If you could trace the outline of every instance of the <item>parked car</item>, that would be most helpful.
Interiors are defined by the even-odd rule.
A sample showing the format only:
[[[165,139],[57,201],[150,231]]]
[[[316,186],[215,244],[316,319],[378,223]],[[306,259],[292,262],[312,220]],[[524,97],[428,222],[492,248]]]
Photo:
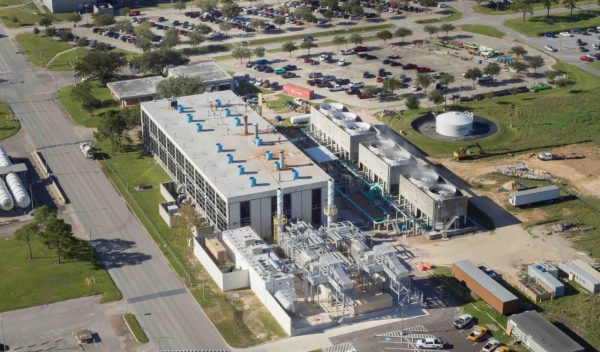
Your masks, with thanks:
[[[355,50],[351,49],[341,49],[340,52],[341,55],[350,55],[355,54]]]
[[[494,339],[491,339],[486,342],[486,343],[482,348],[480,352],[494,352],[496,348],[500,345],[500,342]]]
[[[395,67],[402,66],[402,64],[400,62],[392,60],[391,62],[390,60],[390,65],[391,67]]]
[[[419,339],[416,341],[416,345],[418,348],[431,349],[443,349],[444,347],[444,343],[440,340],[442,339],[431,337],[427,337],[429,338]]]
[[[480,341],[486,335],[488,331],[487,327],[486,327],[482,325],[478,325],[473,328],[473,330],[468,334],[467,338],[468,340],[476,342]]]
[[[417,72],[420,73],[427,73],[432,71],[432,69],[428,67],[422,66],[420,66],[416,68]]]
[[[490,82],[492,81],[492,77],[489,75],[484,75],[478,79],[478,81],[480,84],[483,83]]]
[[[549,38],[556,38],[557,35],[554,33],[546,33],[545,32],[544,37]]]
[[[369,50],[368,47],[364,46],[356,46],[358,47],[353,48],[353,50],[355,53],[359,53],[366,52]]]
[[[367,71],[364,71],[363,74],[363,78],[373,78],[375,75]]]
[[[297,66],[295,65],[286,65],[282,67],[287,71],[292,71],[297,70]]]
[[[338,66],[346,66],[344,65],[349,64],[349,62],[346,62],[344,58],[340,58],[337,63]]]
[[[556,52],[558,50],[556,49],[552,46],[551,45],[547,45],[544,47],[546,51],[552,52]]]
[[[409,70],[416,69],[418,66],[414,64],[410,63],[406,64],[405,64],[401,67],[405,70]]]
[[[282,74],[286,73],[286,69],[281,67],[277,68],[274,69],[275,74]]]
[[[559,33],[560,36],[569,37],[573,37],[573,34],[569,32],[565,31]]]
[[[594,61],[592,59],[586,56],[580,56],[580,61],[590,62]]]
[[[298,77],[296,74],[292,72],[287,71],[280,76],[285,79],[286,79]]]

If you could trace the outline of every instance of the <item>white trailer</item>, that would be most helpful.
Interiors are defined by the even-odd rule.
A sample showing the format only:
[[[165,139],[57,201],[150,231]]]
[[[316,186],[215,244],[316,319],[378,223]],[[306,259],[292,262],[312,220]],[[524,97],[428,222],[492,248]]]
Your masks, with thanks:
[[[539,187],[531,189],[520,191],[510,193],[509,198],[509,203],[514,206],[520,206],[532,204],[542,202],[554,200],[558,199],[560,195],[560,188],[554,185],[550,185],[552,186]]]

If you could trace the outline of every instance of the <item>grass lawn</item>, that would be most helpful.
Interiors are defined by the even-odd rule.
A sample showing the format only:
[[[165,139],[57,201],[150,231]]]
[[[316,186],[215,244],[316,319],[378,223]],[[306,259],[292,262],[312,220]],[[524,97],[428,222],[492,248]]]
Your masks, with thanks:
[[[58,55],[54,61],[47,65],[46,69],[52,71],[69,71],[73,70],[73,66],[77,62],[78,58],[82,58],[86,56],[88,52],[85,48],[77,48],[77,49],[65,52]]]
[[[18,132],[20,128],[20,124],[17,120],[13,120],[13,115],[12,111],[8,105],[0,102],[0,140],[3,140],[12,136]]]
[[[0,286],[9,289],[5,289],[0,300],[0,312],[49,303],[96,294],[104,294],[102,301],[106,302],[120,299],[121,295],[107,272],[98,262],[92,263],[87,260],[69,260],[62,264],[57,264],[57,257],[54,249],[48,250],[44,245],[37,241],[32,242],[34,258],[31,262],[28,258],[28,248],[26,243],[12,239],[0,240]]]
[[[141,343],[147,343],[149,340],[146,334],[139,323],[137,319],[134,314],[129,313],[122,315],[128,326],[130,331],[133,335],[136,340]]]
[[[485,151],[492,155],[511,153],[557,145],[574,143],[590,140],[600,144],[600,125],[596,117],[600,107],[600,99],[597,99],[597,89],[600,85],[600,81],[595,77],[576,67],[558,63],[553,69],[568,73],[571,85],[566,88],[556,88],[536,93],[527,93],[489,99],[452,106],[447,110],[467,110],[493,121],[497,124],[500,132],[479,141]],[[446,142],[433,140],[413,130],[411,124],[414,119],[429,109],[422,108],[416,111],[408,111],[403,115],[388,117],[382,120],[426,153],[433,156],[450,158],[453,151],[467,144],[463,142]],[[513,127],[509,126],[513,115],[511,107],[513,103],[515,107]]]
[[[7,8],[0,11],[0,19],[7,27],[12,28],[16,28],[22,26],[26,26],[33,25],[38,23],[42,16],[37,8],[34,3],[30,3],[22,7],[14,8]]]
[[[30,33],[23,33],[15,36],[15,39],[28,60],[33,64],[37,66],[43,66],[47,64],[49,60],[59,53],[71,48],[67,43],[60,41],[55,41],[48,38]]]
[[[16,5],[20,5],[25,3],[26,0],[0,0],[0,7]]]
[[[574,11],[572,16],[567,12],[552,14],[548,17],[544,16],[538,16],[530,17],[523,21],[521,17],[508,20],[503,24],[523,34],[530,36],[537,36],[549,32],[558,32],[573,29],[600,26],[600,10],[593,11]]]
[[[174,2],[170,1],[152,0],[145,0],[143,1],[144,5],[143,7],[136,7],[134,6],[130,7],[133,9],[137,9],[142,11],[146,10],[167,9],[173,9],[174,7]],[[182,13],[189,10],[193,5],[193,0],[183,0],[183,2],[188,3],[189,3],[188,9],[182,10],[181,9]],[[194,9],[197,10],[197,8]]]
[[[98,116],[109,109],[117,107],[117,104],[112,97],[109,89],[98,82],[92,82],[92,94],[98,98],[102,103],[103,107],[95,110],[93,116],[88,112],[82,108],[80,102],[73,99],[71,93],[74,87],[73,85],[67,86],[61,89],[58,93],[58,99],[61,103],[63,107],[75,123],[87,127],[96,127],[98,123]]]
[[[458,20],[462,18],[463,16],[462,12],[461,12],[457,10],[452,7],[449,7],[443,10],[443,11],[447,13],[447,15],[443,17],[419,20],[415,21],[416,23],[421,24],[428,24],[442,22],[449,22]]]
[[[597,68],[595,69],[600,69],[600,61],[596,61],[592,62],[587,63],[591,66]]]
[[[495,6],[479,6],[475,5],[470,8],[473,12],[489,15],[503,15],[515,13],[520,12],[508,7],[500,7],[497,11]],[[535,2],[532,4],[534,11],[538,10],[545,9],[542,2]],[[579,6],[596,3],[595,1],[589,0],[576,0]],[[552,4],[551,9],[554,9],[558,8],[563,9],[565,8],[561,2],[557,2]],[[489,3],[495,4],[493,1]],[[553,11],[551,10],[551,15]]]
[[[293,101],[294,97],[283,94],[279,93],[281,94],[276,94],[277,99],[267,101],[266,106],[270,109],[275,111],[279,113],[289,112],[289,110],[284,104],[285,101],[289,100]]]
[[[501,31],[493,27],[484,25],[468,24],[463,25],[459,25],[459,29],[463,31],[497,38],[502,38],[505,34]]]

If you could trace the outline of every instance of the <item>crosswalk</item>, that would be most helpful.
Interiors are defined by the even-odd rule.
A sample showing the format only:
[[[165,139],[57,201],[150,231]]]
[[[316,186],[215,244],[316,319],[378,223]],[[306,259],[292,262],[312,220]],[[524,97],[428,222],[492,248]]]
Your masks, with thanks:
[[[407,336],[413,336],[411,335],[419,336],[423,334],[413,334],[416,333],[421,332],[425,333],[428,332],[427,328],[422,325],[416,325],[418,326],[414,326],[404,329],[404,335]],[[378,334],[374,335],[377,337],[401,337],[402,335],[402,330],[396,330],[392,331]],[[427,335],[428,338],[432,335]],[[419,337],[417,338],[421,338],[423,337]]]

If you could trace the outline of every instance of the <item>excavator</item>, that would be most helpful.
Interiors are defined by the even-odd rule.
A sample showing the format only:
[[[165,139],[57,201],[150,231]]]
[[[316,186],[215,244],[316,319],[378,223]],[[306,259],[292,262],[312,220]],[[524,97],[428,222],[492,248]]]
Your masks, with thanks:
[[[485,154],[484,150],[483,149],[479,143],[474,143],[454,151],[453,156],[453,160],[457,160],[458,161],[466,159],[473,159],[481,156]],[[471,148],[475,148],[476,147],[477,148],[477,152],[473,152]]]

